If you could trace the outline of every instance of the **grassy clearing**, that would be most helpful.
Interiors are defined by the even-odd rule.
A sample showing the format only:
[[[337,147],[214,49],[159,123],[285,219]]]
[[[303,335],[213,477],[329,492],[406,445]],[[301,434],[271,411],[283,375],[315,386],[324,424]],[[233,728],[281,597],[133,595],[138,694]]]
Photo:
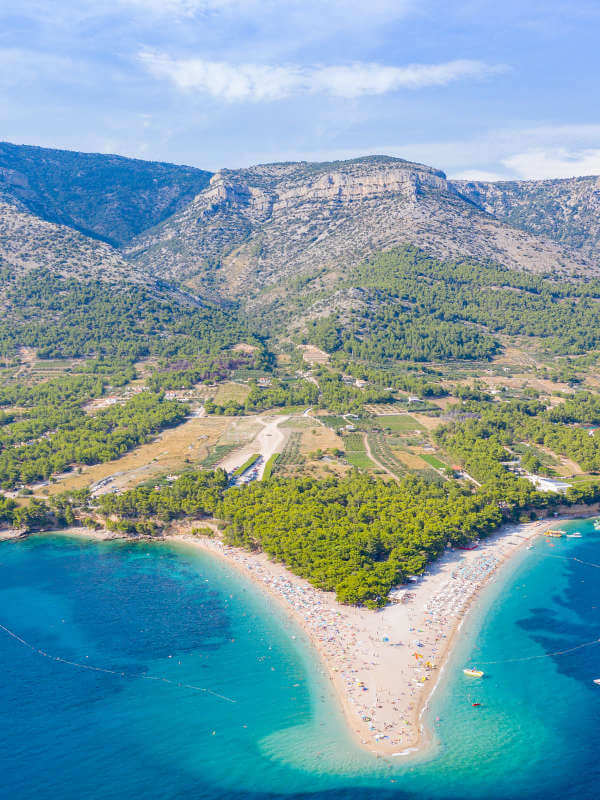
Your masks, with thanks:
[[[435,468],[441,470],[446,469],[448,465],[443,462],[438,458],[434,455],[430,454],[421,454],[421,458],[430,465]]]
[[[394,433],[401,433],[419,431],[424,431],[425,429],[423,425],[410,415],[406,414],[400,415],[392,415],[386,416],[377,420],[377,424],[383,428],[388,429]]]
[[[179,472],[187,468],[201,465],[211,449],[233,420],[222,417],[195,417],[174,428],[165,430],[157,439],[132,451],[120,458],[113,461],[88,467],[82,467],[81,472],[74,473],[48,487],[48,494],[55,494],[64,491],[83,488],[111,476],[115,477],[109,488],[122,488],[134,486],[160,475]]]
[[[281,423],[279,427],[283,429],[303,430],[310,428],[314,428],[316,424],[314,419],[308,417],[294,416],[293,417]]]
[[[250,387],[247,385],[228,381],[219,385],[214,397],[214,402],[219,405],[224,406],[231,402],[243,403],[246,399],[250,391]]]
[[[205,469],[212,469],[218,463],[232,452],[238,448],[238,444],[234,443],[229,443],[227,444],[218,444],[213,446],[210,451],[200,464],[201,467]]]
[[[306,455],[316,450],[320,450],[324,451],[334,449],[343,449],[343,440],[329,428],[314,422],[310,427],[303,429],[300,448],[301,455]]]
[[[439,418],[426,415],[427,414],[413,413],[412,417],[428,431],[432,431],[438,428],[443,424]]]

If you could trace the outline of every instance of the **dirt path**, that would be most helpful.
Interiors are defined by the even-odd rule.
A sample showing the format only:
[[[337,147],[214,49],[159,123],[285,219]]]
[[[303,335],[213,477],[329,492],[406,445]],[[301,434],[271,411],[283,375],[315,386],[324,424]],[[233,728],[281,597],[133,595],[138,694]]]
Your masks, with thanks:
[[[368,440],[368,435],[365,433],[363,437],[366,453],[370,460],[382,470],[396,481],[399,482],[399,477],[388,468],[374,456],[370,448]]]

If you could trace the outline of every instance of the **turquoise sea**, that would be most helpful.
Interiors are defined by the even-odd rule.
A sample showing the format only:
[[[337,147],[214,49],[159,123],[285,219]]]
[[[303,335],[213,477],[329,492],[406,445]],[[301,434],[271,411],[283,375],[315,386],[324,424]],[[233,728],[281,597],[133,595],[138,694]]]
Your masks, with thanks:
[[[349,737],[328,683],[305,636],[247,580],[224,563],[187,546],[122,542],[95,542],[51,533],[0,544],[0,624],[21,638],[17,639],[0,628],[0,797],[27,800],[98,798],[161,800],[213,798],[269,800],[279,797],[349,799],[384,798],[505,799],[600,798],[600,687],[592,683],[600,674],[600,645],[585,646],[561,656],[548,655],[600,638],[600,571],[589,563],[600,563],[600,536],[589,522],[576,521],[563,527],[583,532],[582,539],[539,540],[488,586],[476,612],[469,618],[431,704],[428,720],[437,741],[427,756],[416,759],[376,759],[358,749]],[[486,677],[478,682],[463,677],[462,667],[468,663],[485,664]]]

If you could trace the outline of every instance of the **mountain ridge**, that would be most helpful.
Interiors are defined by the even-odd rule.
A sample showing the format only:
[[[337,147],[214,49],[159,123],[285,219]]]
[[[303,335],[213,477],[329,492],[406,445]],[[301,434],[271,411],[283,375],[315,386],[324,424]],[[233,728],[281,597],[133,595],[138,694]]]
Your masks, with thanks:
[[[126,281],[165,282],[212,301],[241,303],[246,310],[264,310],[278,305],[298,285],[318,274],[324,291],[345,273],[375,253],[407,245],[416,246],[439,258],[495,262],[511,269],[560,275],[596,275],[600,260],[600,177],[498,182],[451,180],[441,169],[382,154],[337,161],[275,162],[213,173],[192,167],[113,156],[0,143],[0,258],[15,271],[40,266],[58,274]]]
[[[207,185],[212,173],[192,167],[128,158],[121,156],[53,149],[0,142],[0,197],[48,221],[69,226],[92,238],[96,238],[118,247],[143,230],[177,211]]]
[[[254,306],[253,296],[262,295],[287,281],[322,270],[347,269],[375,252],[406,244],[416,245],[443,258],[465,257],[501,263],[508,267],[532,271],[576,273],[594,269],[588,257],[545,236],[536,235],[498,219],[440,170],[402,160],[379,156],[341,162],[268,164],[237,170],[221,170],[212,176],[208,186],[180,211],[140,235],[124,248],[125,255],[142,269],[153,274],[159,268],[166,279],[183,282],[197,291],[209,291],[227,297],[241,297]]]

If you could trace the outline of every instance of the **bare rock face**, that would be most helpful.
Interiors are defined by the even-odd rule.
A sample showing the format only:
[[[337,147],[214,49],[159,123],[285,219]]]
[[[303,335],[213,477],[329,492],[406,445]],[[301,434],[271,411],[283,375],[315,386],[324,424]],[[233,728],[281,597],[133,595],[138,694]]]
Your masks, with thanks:
[[[408,243],[428,250],[442,258],[464,256],[497,261],[509,267],[536,271],[577,272],[591,268],[587,254],[573,252],[546,236],[534,235],[498,219],[464,184],[448,181],[444,173],[431,167],[382,156],[374,156],[350,161],[318,164],[307,163],[262,165],[236,171],[224,170],[214,175],[209,184],[186,208],[137,238],[124,250],[130,259],[158,278],[185,282],[196,290],[217,296],[241,298],[251,307],[260,293],[262,297],[295,277],[325,269],[342,272],[373,252]]]

